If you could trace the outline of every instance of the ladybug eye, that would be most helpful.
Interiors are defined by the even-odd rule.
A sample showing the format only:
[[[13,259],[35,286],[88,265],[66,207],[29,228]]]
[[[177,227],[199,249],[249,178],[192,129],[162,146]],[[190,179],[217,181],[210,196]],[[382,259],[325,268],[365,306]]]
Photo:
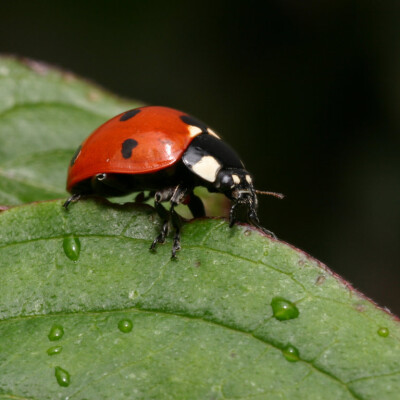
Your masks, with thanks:
[[[233,180],[231,175],[229,174],[223,174],[220,180],[220,185],[222,189],[230,189],[234,187],[235,185],[234,180]]]

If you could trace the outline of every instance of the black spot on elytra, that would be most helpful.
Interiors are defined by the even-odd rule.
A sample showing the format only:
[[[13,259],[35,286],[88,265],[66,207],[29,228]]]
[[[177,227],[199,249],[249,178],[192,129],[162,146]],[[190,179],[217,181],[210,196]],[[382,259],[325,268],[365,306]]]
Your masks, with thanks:
[[[125,159],[129,159],[130,158],[132,154],[132,150],[138,145],[138,142],[136,140],[132,139],[127,139],[122,143],[122,147],[121,151],[122,155]]]
[[[120,117],[120,121],[126,121],[130,119],[142,111],[139,109],[132,109],[134,110],[130,110],[125,113]]]
[[[81,144],[76,150],[70,162],[70,166],[72,167],[73,166],[81,151],[82,147]]]
[[[180,116],[180,118],[184,123],[186,123],[187,125],[199,127],[204,135],[208,133],[206,124],[196,119],[191,116],[187,115]]]

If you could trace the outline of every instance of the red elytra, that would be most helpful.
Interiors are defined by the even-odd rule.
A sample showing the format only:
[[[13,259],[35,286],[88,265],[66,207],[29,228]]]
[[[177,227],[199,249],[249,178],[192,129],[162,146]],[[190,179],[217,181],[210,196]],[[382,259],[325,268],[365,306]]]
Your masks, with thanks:
[[[71,163],[68,170],[67,187],[68,192],[76,184],[99,173],[145,174],[155,172],[172,165],[180,159],[194,137],[201,133],[201,129],[191,131],[185,123],[179,118],[188,114],[171,108],[158,106],[139,107],[140,111],[131,118],[124,112],[106,122],[94,131],[84,142]],[[134,150],[134,162],[129,158],[123,156],[120,145],[127,140],[133,140],[136,144]],[[127,115],[126,120],[122,119]]]

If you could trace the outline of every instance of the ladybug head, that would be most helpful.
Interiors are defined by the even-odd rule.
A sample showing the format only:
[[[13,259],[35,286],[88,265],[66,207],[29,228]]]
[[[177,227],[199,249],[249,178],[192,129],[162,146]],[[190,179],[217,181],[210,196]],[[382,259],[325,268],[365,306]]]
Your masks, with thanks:
[[[227,196],[232,202],[230,213],[230,226],[233,226],[236,221],[247,222],[259,228],[268,234],[272,234],[263,227],[260,224],[257,212],[258,204],[257,194],[261,194],[272,195],[279,198],[283,198],[283,194],[272,192],[265,192],[254,189],[251,175],[244,169],[235,169],[228,168],[219,170],[215,183],[216,188]]]
[[[217,189],[221,192],[225,194],[233,201],[241,199],[247,196],[243,196],[254,191],[251,175],[244,169],[232,168],[224,168],[219,171],[214,184]]]
[[[230,213],[230,225],[232,226],[235,221],[240,221],[253,223],[258,222],[257,209],[258,204],[257,197],[255,192],[250,174],[244,169],[238,169],[226,168],[220,170],[216,179],[215,184],[218,190],[223,193],[232,201],[232,205]]]

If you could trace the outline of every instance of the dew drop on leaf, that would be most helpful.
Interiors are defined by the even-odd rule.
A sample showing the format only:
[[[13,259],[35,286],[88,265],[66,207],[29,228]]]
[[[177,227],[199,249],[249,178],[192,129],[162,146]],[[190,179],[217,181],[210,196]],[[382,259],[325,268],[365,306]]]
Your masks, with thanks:
[[[70,384],[70,375],[67,371],[62,368],[58,366],[56,367],[55,368],[55,376],[59,385],[65,387],[69,386]]]
[[[126,333],[128,333],[132,331],[133,325],[132,321],[129,319],[121,319],[118,324],[118,328],[121,332]]]
[[[62,346],[52,346],[54,347],[50,347],[47,351],[47,354],[50,356],[55,355],[61,353],[62,349]]]
[[[299,352],[297,348],[291,345],[288,345],[282,349],[282,352],[287,361],[294,362],[299,361]]]
[[[72,236],[68,236],[70,237],[65,237],[63,241],[63,248],[65,253],[68,258],[74,261],[77,261],[79,257],[80,251],[80,242],[79,238]]]
[[[377,332],[379,336],[383,337],[387,337],[389,334],[389,329],[385,327],[380,327]]]
[[[64,333],[64,330],[62,326],[57,324],[55,324],[51,327],[48,337],[50,341],[55,341],[59,340],[63,337]]]
[[[299,311],[297,307],[291,302],[281,297],[276,297],[272,299],[271,304],[273,311],[274,316],[277,320],[282,321],[293,319],[299,317]]]

